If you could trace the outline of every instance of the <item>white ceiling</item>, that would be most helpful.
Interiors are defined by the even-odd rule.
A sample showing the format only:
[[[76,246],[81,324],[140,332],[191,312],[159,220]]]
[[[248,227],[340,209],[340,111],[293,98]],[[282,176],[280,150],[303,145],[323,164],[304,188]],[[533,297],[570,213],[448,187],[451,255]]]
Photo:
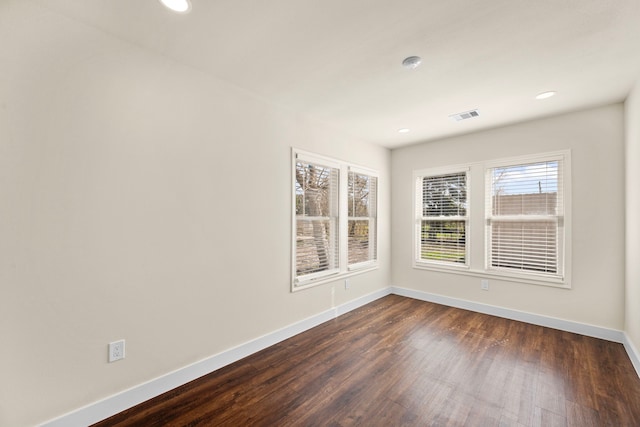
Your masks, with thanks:
[[[240,86],[270,101],[309,116],[356,136],[391,148],[601,104],[622,101],[640,75],[640,0],[317,0],[193,0],[190,14],[173,14],[154,0],[34,0],[35,4]],[[477,108],[481,117],[454,123],[448,115]],[[414,71],[401,68],[402,59],[410,55],[422,56],[423,64]],[[554,89],[559,95],[544,101],[534,101],[535,94]],[[411,128],[408,134],[398,134],[398,128]]]

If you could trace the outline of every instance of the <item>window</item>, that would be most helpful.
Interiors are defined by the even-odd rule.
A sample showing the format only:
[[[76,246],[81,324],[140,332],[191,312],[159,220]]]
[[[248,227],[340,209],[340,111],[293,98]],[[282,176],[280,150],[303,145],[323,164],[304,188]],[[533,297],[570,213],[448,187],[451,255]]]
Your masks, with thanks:
[[[422,171],[415,174],[416,196],[416,228],[415,263],[437,264],[443,266],[468,266],[467,236],[468,232],[468,170],[459,171],[443,172]]]
[[[298,290],[336,279],[340,276],[376,267],[377,255],[377,174],[373,171],[361,168],[333,159],[293,150],[294,219],[293,224],[293,281],[292,290]]]
[[[377,211],[377,177],[364,173],[360,173],[350,169],[348,176],[348,267],[353,270],[377,259],[376,233]]]
[[[504,165],[488,168],[486,174],[487,189],[485,206],[486,220],[487,269],[558,278],[563,278],[564,216],[563,159],[561,155],[535,161]]]
[[[419,170],[413,172],[414,198],[414,229],[413,268],[540,285],[571,288],[571,194],[570,151],[560,151],[439,168]]]

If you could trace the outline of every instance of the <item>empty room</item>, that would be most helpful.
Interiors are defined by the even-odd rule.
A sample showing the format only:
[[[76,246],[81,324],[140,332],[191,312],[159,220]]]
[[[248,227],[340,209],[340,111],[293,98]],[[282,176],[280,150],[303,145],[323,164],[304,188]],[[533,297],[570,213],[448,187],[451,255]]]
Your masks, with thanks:
[[[640,0],[522,1],[343,0],[262,2],[239,0],[0,0],[0,427],[149,426],[640,426]]]

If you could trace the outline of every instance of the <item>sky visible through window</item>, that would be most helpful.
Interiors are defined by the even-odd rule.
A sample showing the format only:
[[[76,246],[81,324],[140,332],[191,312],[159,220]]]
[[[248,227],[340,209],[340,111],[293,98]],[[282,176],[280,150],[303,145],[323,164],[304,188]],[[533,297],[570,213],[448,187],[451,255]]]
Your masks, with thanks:
[[[493,194],[507,195],[545,193],[557,193],[558,189],[558,161],[550,161],[546,162],[504,167],[494,168],[492,176],[493,186]]]

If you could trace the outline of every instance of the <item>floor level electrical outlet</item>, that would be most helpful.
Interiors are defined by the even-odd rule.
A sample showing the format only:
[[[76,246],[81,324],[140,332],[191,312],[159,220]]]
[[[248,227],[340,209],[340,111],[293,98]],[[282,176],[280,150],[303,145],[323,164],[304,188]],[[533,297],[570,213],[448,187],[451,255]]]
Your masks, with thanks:
[[[346,290],[350,289],[350,283],[349,279],[345,279],[344,283],[345,289]]]
[[[125,340],[120,340],[113,342],[109,343],[109,353],[108,362],[114,362],[121,359],[125,359]]]
[[[489,290],[489,281],[485,279],[482,279],[481,282],[481,289],[484,290]]]

